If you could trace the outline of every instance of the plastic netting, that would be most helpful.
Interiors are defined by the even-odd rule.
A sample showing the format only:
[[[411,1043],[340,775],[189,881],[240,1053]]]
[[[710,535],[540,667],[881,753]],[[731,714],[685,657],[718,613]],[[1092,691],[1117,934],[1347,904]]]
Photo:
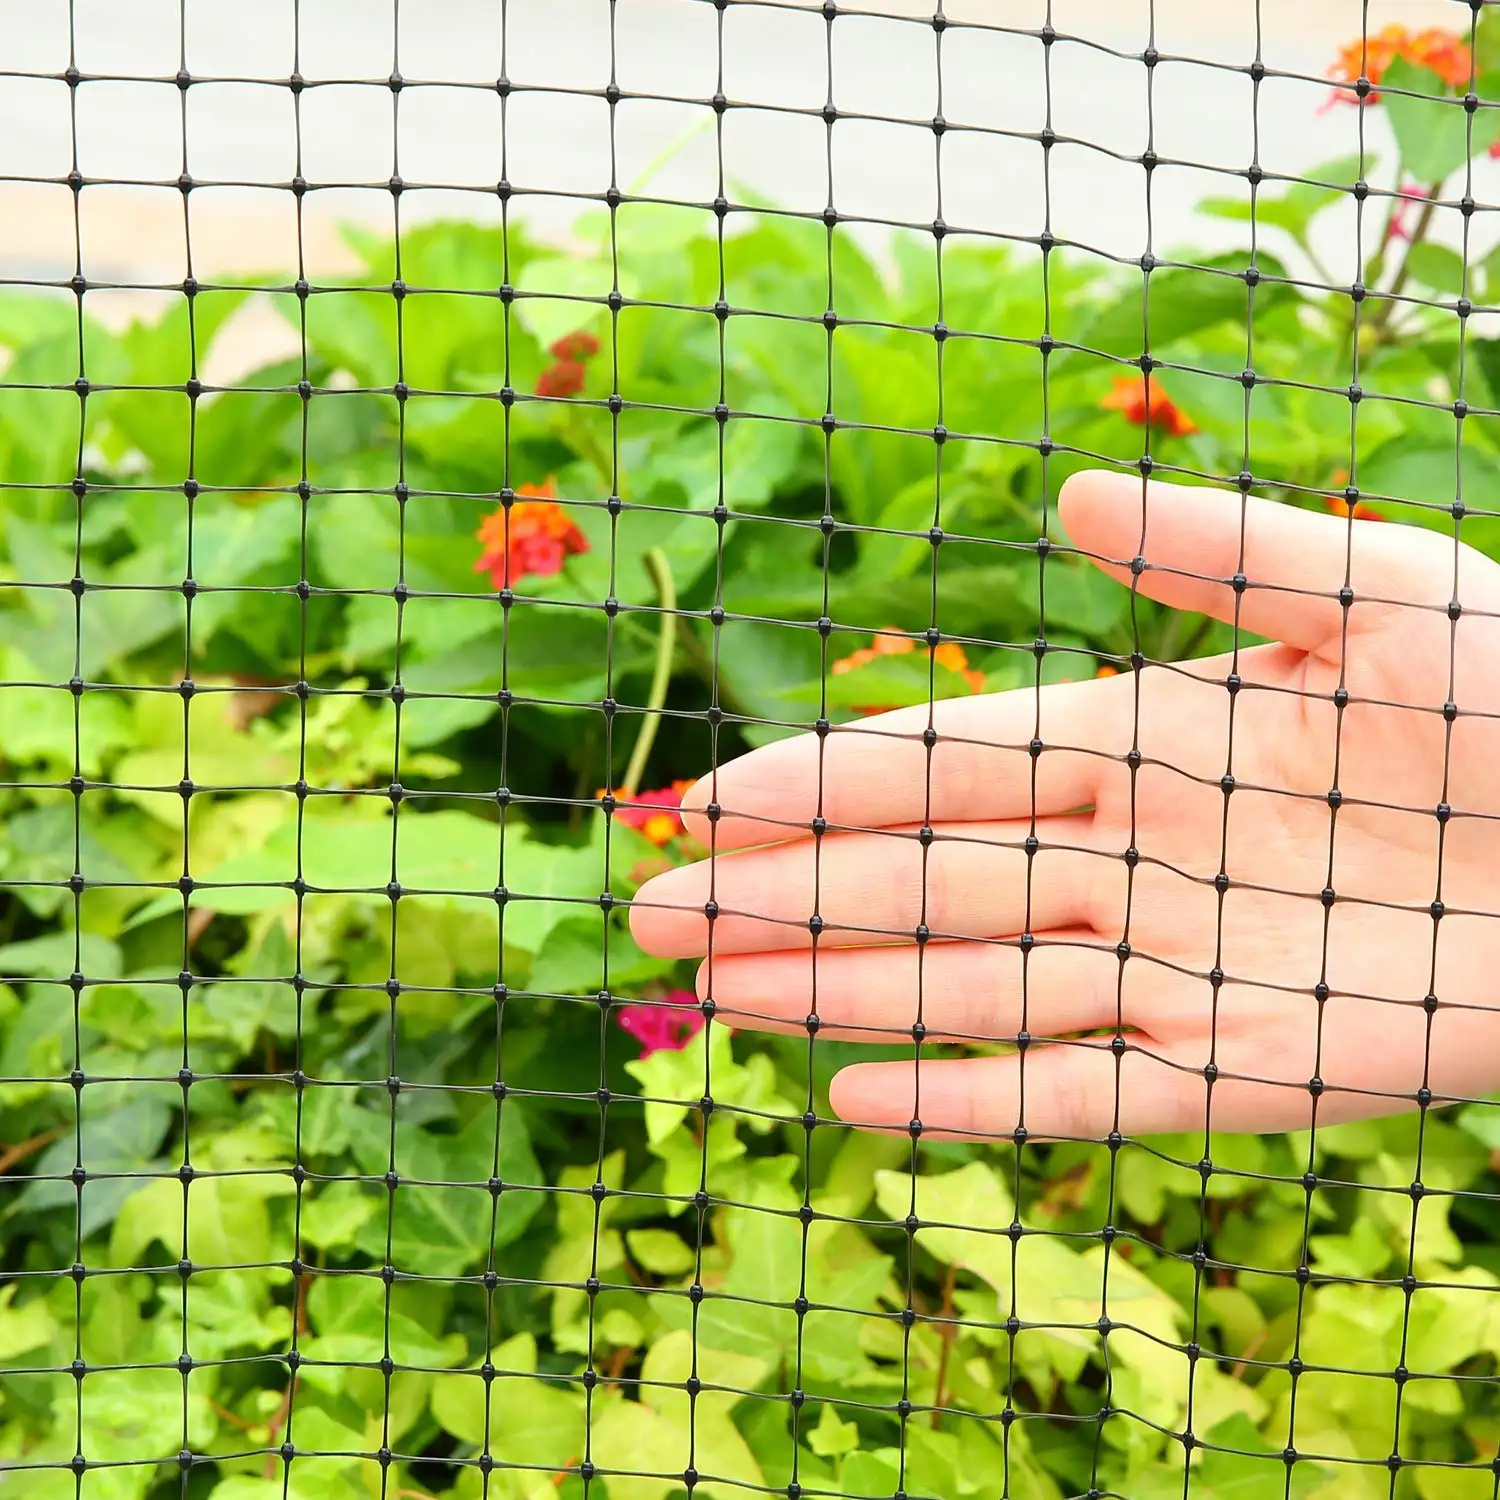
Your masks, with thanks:
[[[750,0],[24,2],[1,6],[0,280],[0,1497],[727,1497],[1500,1497],[1500,1149],[1485,982],[1490,931],[1488,582],[1461,544],[1500,557],[1500,338],[1493,331],[1500,36],[1484,5],[1117,4],[811,5]],[[1158,480],[1229,492],[1229,551],[1159,553]],[[1057,500],[1069,476],[1102,468],[1135,485],[1107,547],[1069,536]],[[1374,520],[1452,583],[1406,595],[1367,567]],[[1304,557],[1255,551],[1253,505],[1318,515]],[[1304,859],[1262,858],[1264,828],[1296,829]],[[1395,620],[1371,666],[1361,605]],[[1392,663],[1425,652],[1420,691]],[[1409,739],[1419,771],[1381,770]],[[1073,708],[1115,704],[1105,730]]]

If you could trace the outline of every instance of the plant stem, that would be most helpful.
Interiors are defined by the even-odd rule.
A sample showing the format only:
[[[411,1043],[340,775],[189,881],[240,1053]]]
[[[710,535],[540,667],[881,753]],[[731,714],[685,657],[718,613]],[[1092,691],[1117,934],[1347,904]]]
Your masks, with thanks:
[[[957,1265],[948,1267],[943,1286],[941,1311],[942,1325],[938,1331],[940,1347],[931,1425],[934,1430],[940,1429],[941,1408],[945,1405],[947,1377],[953,1348],[957,1333],[953,1320]]]
[[[1371,317],[1370,326],[1372,340],[1378,343],[1382,338],[1396,311],[1398,298],[1412,274],[1410,259],[1412,251],[1423,242],[1435,215],[1441,183],[1430,188],[1425,197],[1422,210],[1412,230],[1400,263],[1382,301]]]
[[[58,1126],[34,1135],[27,1139],[0,1150],[0,1174],[7,1173],[13,1167],[63,1135],[64,1127]]]
[[[626,798],[633,798],[638,791],[656,736],[672,673],[677,629],[675,584],[666,555],[659,546],[646,550],[643,561],[656,586],[661,613],[654,672],[646,710],[627,768],[621,791]]]

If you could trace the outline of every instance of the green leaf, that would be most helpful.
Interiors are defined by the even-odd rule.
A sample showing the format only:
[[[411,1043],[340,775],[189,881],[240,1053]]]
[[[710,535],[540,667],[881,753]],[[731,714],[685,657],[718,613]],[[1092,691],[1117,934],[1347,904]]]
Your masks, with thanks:
[[[484,1260],[487,1255],[519,1237],[543,1204],[542,1173],[531,1148],[525,1120],[516,1104],[507,1104],[500,1114],[498,1170],[495,1165],[497,1124],[494,1111],[480,1111],[462,1131],[448,1135],[397,1120],[393,1164],[389,1117],[366,1110],[355,1111],[348,1118],[352,1152],[365,1174],[382,1178],[391,1167],[409,1181],[390,1197],[389,1226],[394,1262],[405,1271],[432,1276],[458,1276]],[[357,1241],[367,1253],[383,1255],[387,1231],[386,1214],[367,1219],[357,1232]],[[506,1189],[493,1198],[486,1186],[496,1170]]]
[[[1330,1471],[1311,1463],[1300,1463],[1288,1469],[1280,1451],[1269,1447],[1246,1417],[1236,1416],[1214,1427],[1205,1437],[1208,1448],[1236,1451],[1204,1451],[1201,1461],[1193,1466],[1189,1477],[1184,1475],[1180,1461],[1158,1465],[1135,1481],[1132,1487],[1139,1500],[1181,1500],[1185,1491],[1197,1500],[1302,1500],[1331,1477]]]
[[[497,1346],[489,1357],[497,1373],[489,1383],[488,1408],[485,1397],[486,1383],[479,1370],[435,1378],[431,1400],[433,1416],[447,1433],[476,1448],[481,1447],[503,1462],[536,1465],[539,1469],[562,1469],[577,1464],[585,1450],[585,1407],[583,1394],[561,1379],[536,1375],[537,1353],[534,1337],[522,1333]]]
[[[785,696],[803,698],[820,693],[829,708],[865,712],[877,711],[972,694],[973,689],[965,676],[943,664],[929,661],[925,650],[916,650],[903,655],[883,655],[844,673],[832,673],[820,684],[787,688]]]
[[[604,325],[608,316],[604,303],[611,291],[612,276],[602,260],[555,256],[533,260],[516,280],[515,318],[545,347],[570,332]],[[618,289],[627,297],[637,296],[638,284],[630,272],[622,270]]]
[[[1075,330],[1064,330],[1067,342],[1107,354],[1136,357],[1147,347],[1158,355],[1166,347],[1227,322],[1244,326],[1251,304],[1244,277],[1249,255],[1244,252],[1204,256],[1189,266],[1175,266],[1151,273],[1147,297],[1140,278],[1119,285],[1116,297]],[[1296,299],[1290,288],[1268,279],[1254,290],[1254,304],[1257,320]],[[1287,270],[1277,258],[1262,251],[1257,254],[1256,264],[1265,278],[1284,278]],[[1080,360],[1076,352],[1057,357],[1054,368],[1071,372]]]
[[[264,1169],[257,1170],[248,1161],[236,1175],[199,1175],[186,1189],[175,1177],[157,1178],[127,1196],[114,1222],[109,1248],[112,1265],[136,1265],[152,1242],[161,1242],[173,1262],[190,1253],[195,1265],[208,1268],[290,1256],[291,1234],[273,1235],[268,1199],[295,1195],[296,1188],[289,1175]]]
[[[1397,141],[1403,172],[1425,188],[1437,188],[1470,158],[1469,116],[1435,71],[1396,57],[1384,73],[1379,97]]]
[[[402,815],[398,832],[389,816],[359,821],[339,819],[336,834],[316,819],[287,818],[256,851],[236,855],[198,874],[202,905],[220,912],[243,914],[292,904],[300,850],[302,877],[314,893],[342,895],[389,910],[386,888],[394,870],[405,891],[443,906],[474,908],[476,898],[491,900],[502,870],[502,834],[500,824],[459,811]],[[595,902],[603,885],[603,860],[594,850],[541,845],[512,817],[503,835],[503,868],[507,892],[504,934],[506,945],[535,953],[556,924],[581,912],[584,901]],[[174,895],[147,908],[154,915],[181,910],[181,898]]]
[[[626,1234],[626,1241],[631,1257],[642,1269],[663,1277],[677,1277],[685,1274],[693,1268],[697,1258],[695,1250],[671,1231],[660,1229],[639,1229]]]
[[[827,1403],[822,1406],[819,1419],[808,1437],[808,1443],[814,1452],[825,1458],[838,1458],[859,1448],[860,1436],[858,1426],[852,1422],[845,1422],[839,1417],[833,1404]]]
[[[123,971],[120,950],[116,943],[95,933],[54,932],[36,938],[0,945],[0,975],[65,980],[75,969],[97,979],[116,977]]]
[[[360,1229],[381,1210],[379,1200],[356,1184],[344,1180],[318,1186],[304,1195],[300,1225],[302,1238],[305,1243],[330,1251],[347,1253],[355,1247]]]
[[[969,1269],[998,1285],[1009,1284],[1012,1247],[1009,1238],[1000,1233],[1015,1217],[1010,1192],[995,1170],[983,1162],[973,1162],[955,1171],[915,1179],[908,1173],[881,1170],[875,1174],[877,1204],[888,1217],[902,1222],[913,1209],[928,1226],[917,1232],[917,1244],[944,1263]]]
[[[1418,283],[1447,296],[1457,297],[1465,293],[1465,265],[1463,257],[1448,247],[1428,241],[1410,245],[1405,263]]]
[[[9,1286],[0,1287],[0,1367],[21,1363],[20,1356],[48,1344],[57,1331],[57,1323],[43,1300],[34,1297],[18,1308],[13,1304],[21,1286],[13,1281]]]
[[[1299,175],[1306,179],[1280,190],[1264,188],[1255,195],[1253,211],[1251,198],[1210,197],[1199,202],[1196,211],[1215,217],[1275,226],[1286,231],[1301,245],[1305,246],[1311,221],[1322,211],[1348,198],[1349,189],[1362,172],[1367,178],[1376,166],[1376,158],[1367,154],[1362,165],[1359,155],[1348,155],[1311,166]]]

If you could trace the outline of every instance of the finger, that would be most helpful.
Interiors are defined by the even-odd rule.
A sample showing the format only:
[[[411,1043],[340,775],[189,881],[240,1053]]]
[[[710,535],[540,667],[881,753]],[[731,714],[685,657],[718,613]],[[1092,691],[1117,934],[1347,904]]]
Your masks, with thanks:
[[[697,983],[699,997],[714,999],[719,1017],[737,1028],[807,1034],[809,1016],[817,1016],[817,1038],[869,1042],[908,1041],[919,1018],[927,1041],[1013,1040],[1022,1029],[1036,1037],[1058,1036],[1115,1025],[1121,998],[1121,963],[1112,945],[1102,945],[1094,933],[1079,929],[1041,934],[1027,957],[1014,941],[928,943],[926,947],[825,949],[714,957],[700,966]]]
[[[1425,604],[1445,600],[1452,588],[1453,546],[1434,533],[1390,525],[1348,521],[1269,500],[1198,487],[1176,486],[1097,470],[1071,476],[1059,497],[1059,514],[1071,540],[1109,575],[1129,585],[1134,558],[1145,559],[1136,583],[1143,594],[1180,609],[1203,613],[1309,652],[1325,651],[1342,639],[1345,609],[1338,596],[1347,578],[1355,597],[1348,611],[1350,631],[1378,624],[1389,616],[1389,599]],[[1241,594],[1232,584],[1237,573],[1247,580]]]
[[[923,1138],[1010,1139],[1023,1127],[1030,1139],[1102,1139],[1115,1129],[1126,1135],[1172,1132],[1203,1126],[1209,1093],[1201,1070],[1175,1066],[1154,1050],[1147,1034],[1128,1034],[1124,1052],[1117,1057],[1111,1049],[1111,1038],[1056,1042],[1004,1057],[858,1064],[841,1071],[832,1082],[831,1101],[836,1114],[847,1123],[906,1133],[913,1120],[920,1120]]]
[[[913,941],[920,923],[936,937],[992,937],[1089,923],[1097,886],[1109,871],[1125,869],[1121,860],[1091,847],[1093,820],[1087,816],[1047,820],[1036,825],[1037,848],[1029,857],[1025,849],[1031,823],[949,824],[926,849],[914,829],[832,835],[719,856],[660,874],[640,889],[631,906],[631,930],[639,945],[657,956],[688,957],[707,953],[710,937],[715,955],[808,947],[814,922],[821,928],[820,945],[845,946]],[[713,918],[704,910],[712,899]]]
[[[836,728],[824,737],[812,734],[776,742],[717,769],[694,785],[682,799],[686,826],[697,839],[718,849],[739,848],[808,832],[813,819],[820,815],[837,828],[876,828],[896,824],[1060,814],[1092,804],[1099,778],[1108,772],[1107,755],[1123,755],[1130,746],[1130,698],[1123,678],[1023,689],[906,708]],[[712,801],[722,808],[715,830],[702,812]],[[922,739],[930,723],[937,736],[931,748]],[[1029,748],[1035,738],[1046,748],[1034,758]]]

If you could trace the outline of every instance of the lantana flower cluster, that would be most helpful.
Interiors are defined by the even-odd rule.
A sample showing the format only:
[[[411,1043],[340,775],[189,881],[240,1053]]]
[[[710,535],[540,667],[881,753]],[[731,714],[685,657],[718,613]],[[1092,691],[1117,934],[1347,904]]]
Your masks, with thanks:
[[[517,499],[486,516],[476,533],[482,549],[473,571],[489,574],[496,590],[510,587],[526,576],[553,576],[561,570],[568,556],[588,552],[588,541],[557,500],[555,480],[550,479],[541,485],[523,484],[516,490]]]

